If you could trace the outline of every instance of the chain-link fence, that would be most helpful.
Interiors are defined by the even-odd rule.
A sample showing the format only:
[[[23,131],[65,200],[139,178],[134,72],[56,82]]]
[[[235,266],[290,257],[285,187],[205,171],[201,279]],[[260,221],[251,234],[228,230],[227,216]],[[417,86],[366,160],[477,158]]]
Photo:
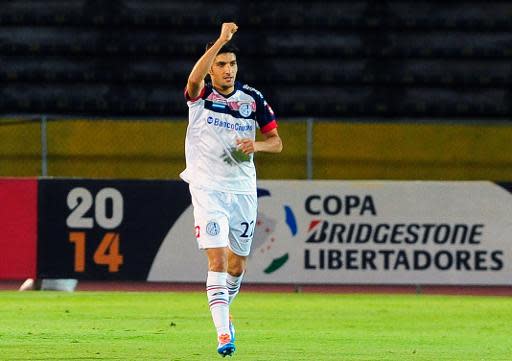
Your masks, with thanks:
[[[255,158],[260,179],[469,179],[512,180],[512,152],[507,151],[512,143],[512,123],[451,123],[431,122],[419,123],[347,122],[308,118],[304,119],[280,119],[279,130],[285,147],[281,154],[257,154]],[[185,166],[184,141],[187,123],[186,119],[86,119],[39,116],[27,118],[0,118],[0,176],[35,176],[131,179],[142,178],[177,179]]]

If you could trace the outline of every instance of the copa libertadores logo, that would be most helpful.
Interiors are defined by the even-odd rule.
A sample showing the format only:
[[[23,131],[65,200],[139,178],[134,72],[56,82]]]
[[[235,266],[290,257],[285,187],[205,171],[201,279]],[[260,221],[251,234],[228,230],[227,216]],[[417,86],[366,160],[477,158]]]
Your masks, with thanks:
[[[276,251],[277,247],[273,247],[278,243],[284,241],[276,231],[276,226],[281,223],[282,219],[278,219],[274,216],[268,215],[260,207],[258,214],[253,242],[253,255],[272,253],[277,252],[270,263],[262,271],[267,274],[271,274],[284,266],[288,262],[290,257],[288,252]],[[282,211],[281,216],[284,217],[285,224],[289,231],[289,236],[293,237],[297,236],[298,230],[296,218],[291,207],[287,205],[282,205]],[[270,197],[271,193],[267,189],[258,188],[258,198]]]

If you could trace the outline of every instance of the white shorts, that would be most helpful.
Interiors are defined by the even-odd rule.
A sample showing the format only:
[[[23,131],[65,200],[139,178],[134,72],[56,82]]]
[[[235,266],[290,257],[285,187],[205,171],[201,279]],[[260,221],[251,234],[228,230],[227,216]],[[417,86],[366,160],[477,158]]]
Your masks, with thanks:
[[[195,230],[195,234],[198,244],[199,249],[207,249],[212,248],[229,247],[236,255],[245,256],[249,255],[256,222],[257,212],[257,198],[256,194],[237,194],[206,190],[199,188],[189,186],[194,210]]]

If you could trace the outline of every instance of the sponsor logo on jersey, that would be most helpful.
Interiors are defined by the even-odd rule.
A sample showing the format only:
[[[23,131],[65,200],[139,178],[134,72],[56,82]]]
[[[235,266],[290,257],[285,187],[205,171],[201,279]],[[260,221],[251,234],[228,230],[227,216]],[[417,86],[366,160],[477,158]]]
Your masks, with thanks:
[[[227,129],[244,132],[247,131],[252,131],[253,129],[253,125],[249,124],[234,123],[221,119],[210,116],[207,119],[207,123],[214,126]]]
[[[261,98],[263,99],[263,96],[261,92],[254,88],[246,84],[242,87],[242,88],[248,91],[254,92],[256,94]]]

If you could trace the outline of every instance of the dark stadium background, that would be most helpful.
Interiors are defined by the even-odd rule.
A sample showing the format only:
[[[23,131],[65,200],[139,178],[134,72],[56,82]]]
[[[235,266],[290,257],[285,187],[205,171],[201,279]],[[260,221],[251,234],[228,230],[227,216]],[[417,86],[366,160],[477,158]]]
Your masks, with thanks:
[[[509,119],[511,113],[512,3],[505,1],[265,1],[192,1],[77,0],[45,1],[14,0],[2,2],[0,17],[0,111],[4,114],[171,117],[182,116],[187,112],[181,93],[190,68],[203,51],[205,43],[215,38],[223,21],[235,21],[241,26],[235,40],[241,50],[239,78],[262,90],[272,102],[280,117],[315,117],[363,119],[402,119],[415,120],[436,118],[460,120]]]

